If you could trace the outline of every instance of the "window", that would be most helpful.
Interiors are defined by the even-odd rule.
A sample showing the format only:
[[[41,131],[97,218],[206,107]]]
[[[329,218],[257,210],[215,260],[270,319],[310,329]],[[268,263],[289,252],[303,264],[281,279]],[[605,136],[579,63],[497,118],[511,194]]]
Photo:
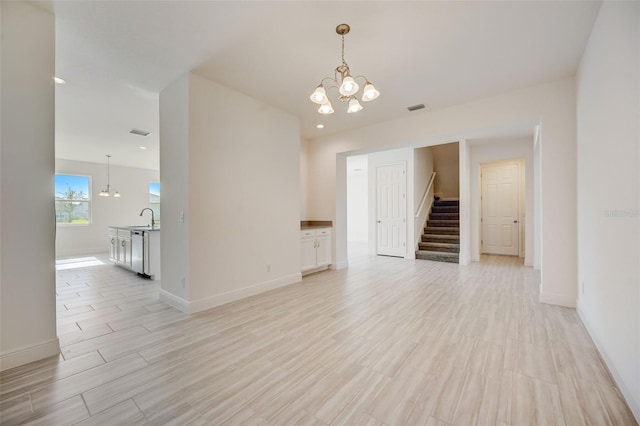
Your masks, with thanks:
[[[82,176],[59,174],[55,174],[55,195],[56,223],[66,225],[87,225],[91,222],[90,213],[90,177],[86,176]]]
[[[153,210],[156,223],[159,224],[160,222],[160,183],[156,182],[149,182],[149,207]]]

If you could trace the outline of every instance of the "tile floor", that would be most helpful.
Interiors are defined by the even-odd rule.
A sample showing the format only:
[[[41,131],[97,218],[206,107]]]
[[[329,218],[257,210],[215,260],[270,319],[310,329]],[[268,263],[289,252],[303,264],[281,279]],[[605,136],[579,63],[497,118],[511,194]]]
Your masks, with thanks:
[[[188,317],[158,300],[159,284],[108,264],[59,269],[57,281],[60,356],[3,372],[0,376],[0,422],[4,425],[38,424],[55,425],[134,425],[138,424],[205,425],[505,425],[556,424],[635,425],[635,421],[574,310],[539,303],[534,272],[513,257],[487,256],[470,266],[372,256],[356,250],[348,269],[311,274],[299,283]]]

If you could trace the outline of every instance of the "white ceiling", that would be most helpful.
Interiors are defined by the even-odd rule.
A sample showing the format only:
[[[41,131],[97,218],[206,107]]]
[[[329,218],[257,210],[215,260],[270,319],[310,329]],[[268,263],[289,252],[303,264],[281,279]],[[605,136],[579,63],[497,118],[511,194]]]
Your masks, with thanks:
[[[302,136],[309,138],[404,116],[408,105],[423,103],[432,110],[493,94],[574,75],[601,3],[597,2],[540,1],[526,2],[460,2],[358,2],[84,1],[37,2],[56,14],[56,74],[68,81],[56,89],[56,157],[104,163],[106,154],[112,154],[112,164],[158,169],[159,92],[176,78],[190,70],[300,117]],[[343,21],[351,25],[351,32],[345,37],[345,58],[354,74],[365,74],[382,93],[378,100],[364,105],[366,109],[356,114],[346,114],[344,105],[334,100],[335,115],[322,116],[307,98],[316,85],[340,63],[340,39],[334,27]],[[132,127],[154,132],[148,138],[128,134]],[[314,127],[319,123],[326,125],[322,131]]]

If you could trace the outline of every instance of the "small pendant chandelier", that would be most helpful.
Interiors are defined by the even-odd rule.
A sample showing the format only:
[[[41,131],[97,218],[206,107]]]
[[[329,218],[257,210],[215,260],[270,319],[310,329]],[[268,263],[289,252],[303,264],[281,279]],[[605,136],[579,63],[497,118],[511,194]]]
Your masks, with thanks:
[[[106,187],[101,190],[99,194],[99,196],[106,197],[112,196],[117,198],[120,197],[120,193],[115,189],[111,187],[110,182],[110,159],[111,155],[106,155],[107,159],[107,183]]]
[[[351,27],[347,24],[341,24],[336,27],[336,33],[342,37],[342,64],[335,69],[334,73],[334,77],[327,77],[323,79],[310,96],[310,100],[315,103],[320,105],[318,112],[322,114],[332,114],[334,110],[327,96],[327,90],[333,88],[337,88],[339,93],[339,100],[344,103],[348,103],[347,113],[353,113],[362,110],[363,108],[356,96],[360,88],[355,79],[362,79],[365,83],[361,99],[362,102],[368,102],[374,100],[379,97],[380,93],[367,78],[361,75],[353,77],[349,67],[344,58],[344,35],[349,33]],[[328,79],[329,86],[324,85]]]

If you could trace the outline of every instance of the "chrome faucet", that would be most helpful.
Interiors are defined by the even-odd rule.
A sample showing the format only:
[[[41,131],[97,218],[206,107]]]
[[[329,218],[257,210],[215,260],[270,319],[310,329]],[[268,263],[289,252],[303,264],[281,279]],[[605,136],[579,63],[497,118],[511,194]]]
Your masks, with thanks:
[[[140,211],[140,216],[142,216],[144,211],[147,210],[151,211],[151,229],[154,229],[155,225],[154,213],[152,209],[150,208],[143,208],[141,212]]]

